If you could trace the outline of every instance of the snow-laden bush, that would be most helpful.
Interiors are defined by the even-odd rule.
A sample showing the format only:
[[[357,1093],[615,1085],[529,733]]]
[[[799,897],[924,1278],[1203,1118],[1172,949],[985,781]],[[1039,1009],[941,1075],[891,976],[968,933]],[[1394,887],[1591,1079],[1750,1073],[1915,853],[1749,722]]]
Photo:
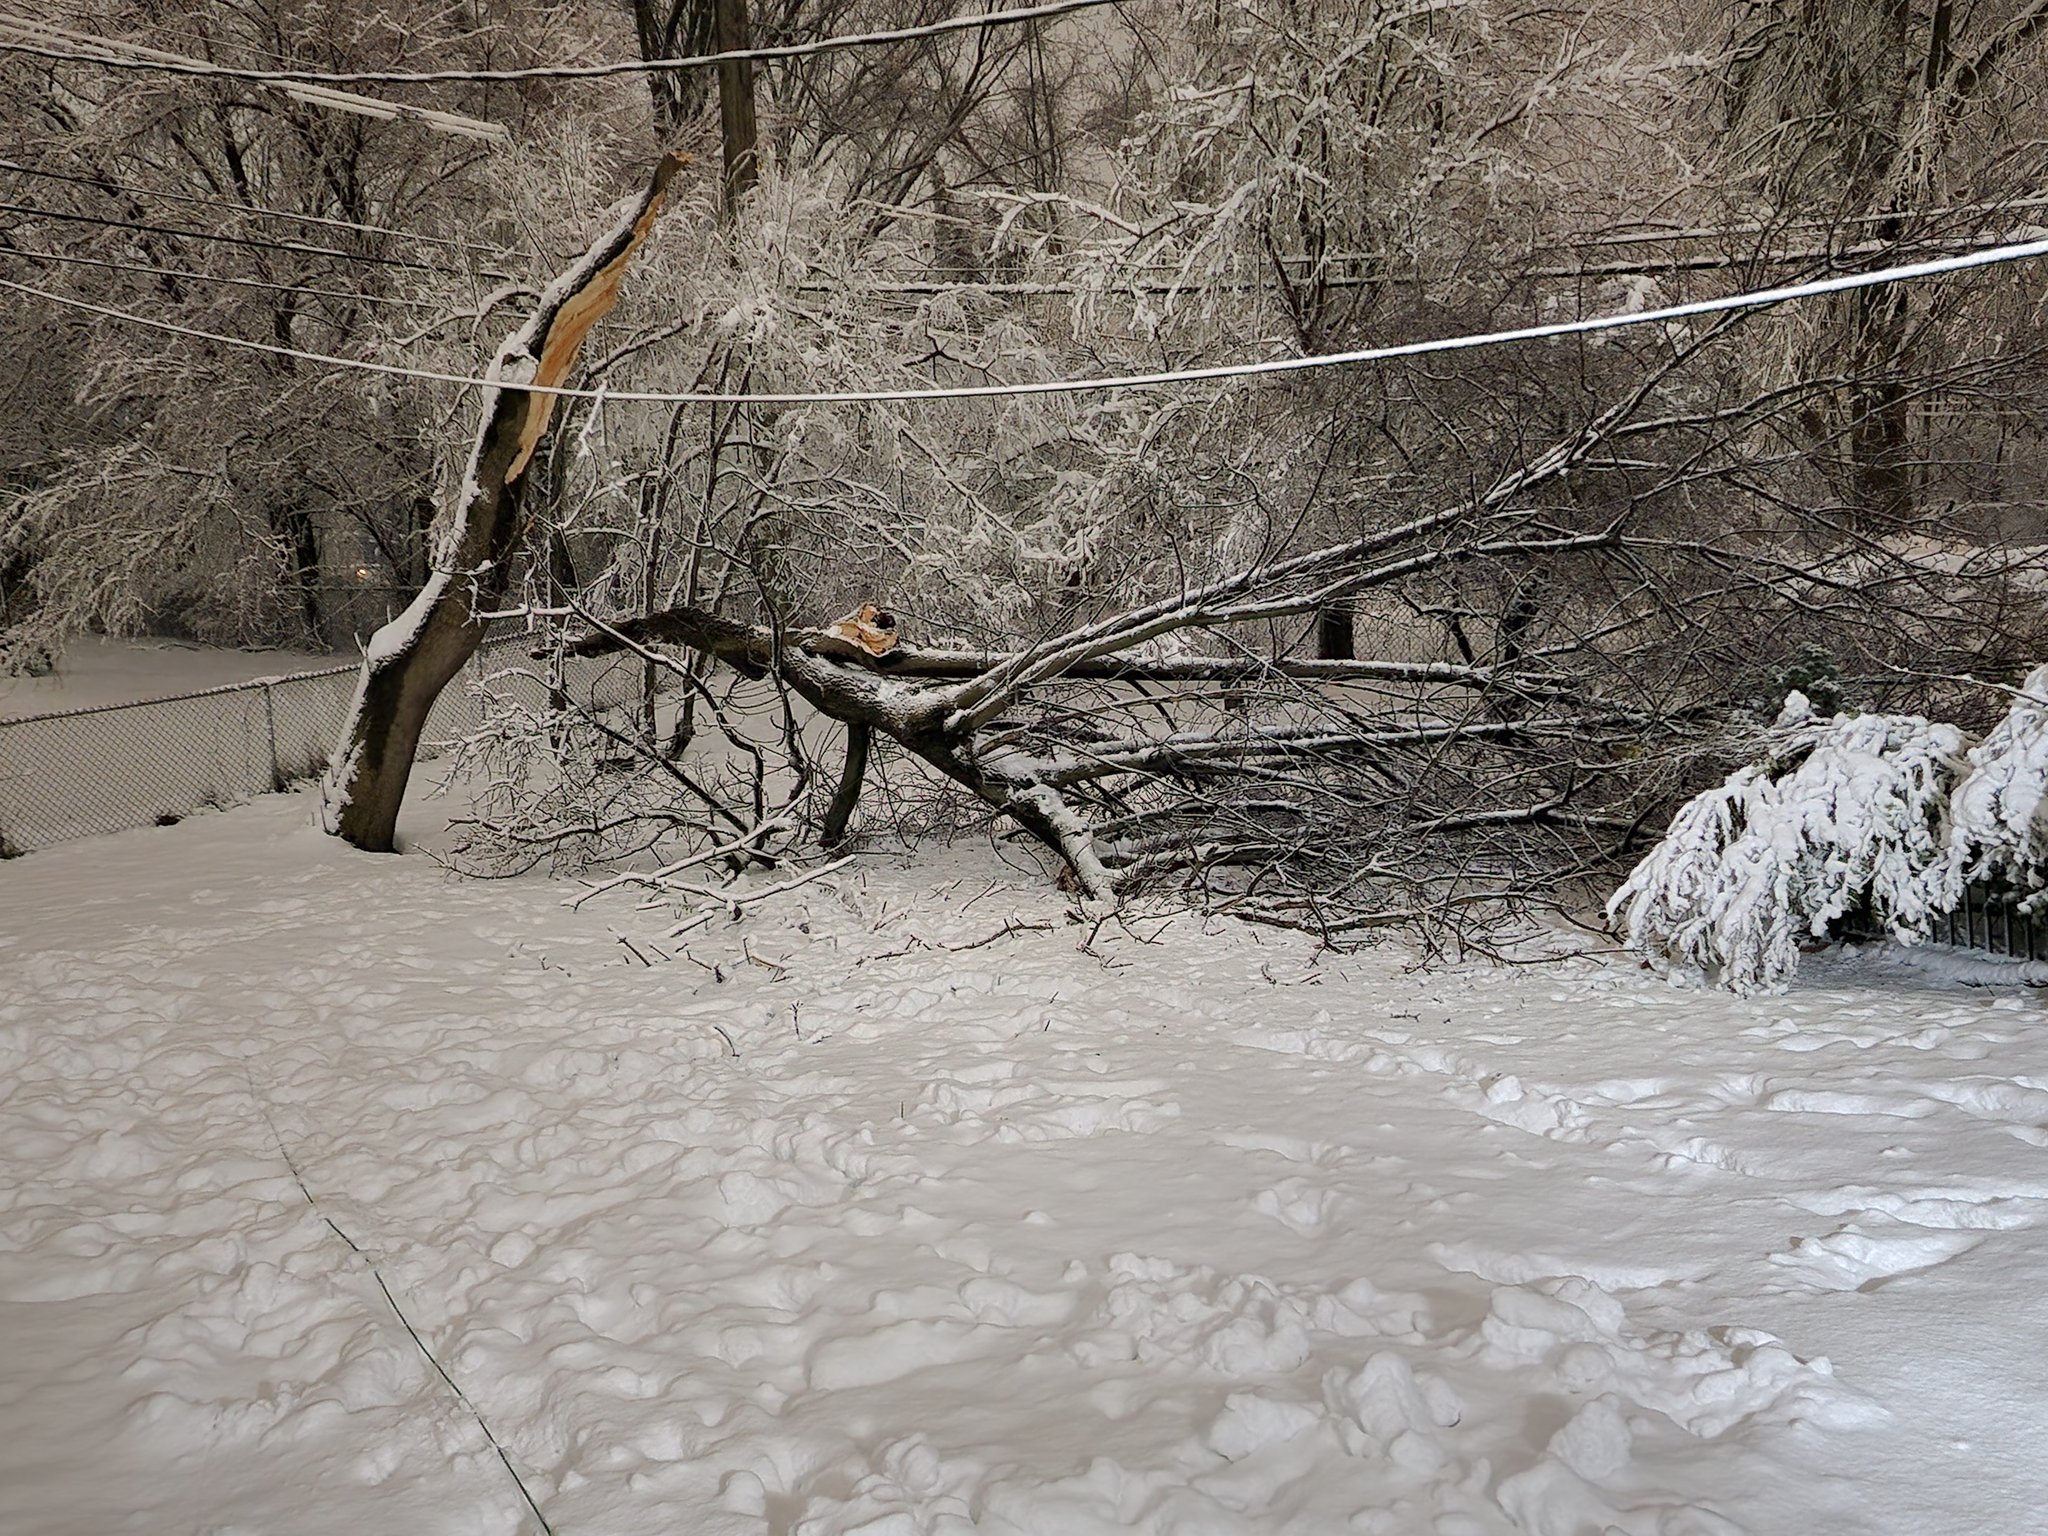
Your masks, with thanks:
[[[2048,665],[2032,671],[2006,715],[1969,754],[1970,770],[1952,796],[1950,854],[1959,882],[1996,881],[2030,892],[2021,909],[2032,911],[2048,904],[2048,791]]]
[[[1661,965],[1744,993],[1781,986],[1796,968],[1801,943],[1821,936],[1858,907],[1882,930],[1906,942],[1925,936],[1932,919],[1959,898],[1962,880],[1950,849],[1950,797],[1965,766],[1963,736],[1957,728],[1915,716],[1845,715],[1816,720],[1803,696],[1794,693],[1773,730],[1766,762],[1745,766],[1680,809],[1663,840],[1635,869],[1607,905],[1610,919],[1620,922],[1626,945]]]

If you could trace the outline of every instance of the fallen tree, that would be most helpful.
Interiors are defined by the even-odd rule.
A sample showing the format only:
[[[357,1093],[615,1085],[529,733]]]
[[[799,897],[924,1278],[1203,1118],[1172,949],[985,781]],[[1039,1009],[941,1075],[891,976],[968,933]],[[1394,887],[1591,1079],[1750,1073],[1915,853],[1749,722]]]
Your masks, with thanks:
[[[1165,881],[1246,916],[1339,934],[1415,918],[1462,938],[1471,915],[1592,902],[1673,803],[1727,771],[1728,728],[1783,699],[1788,671],[1824,673],[1859,705],[1926,710],[1903,669],[2010,671],[2039,627],[2038,558],[1988,567],[1989,514],[1968,508],[1898,549],[1864,537],[1834,506],[1800,434],[1830,382],[1751,378],[1758,321],[1739,317],[1393,370],[1377,392],[1336,373],[1241,387],[895,400],[940,385],[1095,371],[970,303],[890,307],[858,282],[855,253],[807,229],[792,186],[767,183],[775,217],[734,226],[715,274],[664,272],[664,305],[612,353],[624,387],[674,394],[665,413],[593,411],[550,496],[549,561],[530,561],[520,604],[556,653],[632,655],[645,685],[632,711],[512,702],[469,742],[463,868],[744,868],[981,825],[1052,849],[1073,889],[1103,903]],[[864,620],[807,628],[859,597],[886,597],[925,644],[849,642]],[[1957,387],[2016,377],[2017,358],[1958,357]],[[808,276],[848,264],[815,298]]]
[[[873,742],[887,741],[1054,851],[1081,895],[1110,903],[1136,881],[1173,872],[1210,883],[1231,869],[1245,909],[1339,928],[1361,914],[1341,894],[1319,915],[1315,892],[1329,890],[1328,866],[1342,862],[1355,888],[1413,879],[1416,869],[1368,871],[1355,854],[1390,845],[1389,826],[1480,844],[1631,824],[1607,790],[1619,746],[1657,728],[1641,709],[1618,706],[1588,689],[1579,641],[1533,644],[1491,661],[1266,657],[1229,640],[1232,634],[1480,564],[1541,562],[1556,568],[1613,560],[1626,543],[1618,526],[1572,529],[1512,501],[1569,458],[1542,462],[1486,500],[1242,571],[1010,652],[851,646],[830,629],[787,631],[688,605],[585,626],[563,643],[570,656],[632,651],[693,681],[697,657],[787,690],[846,731],[846,752],[831,800],[813,827],[825,847],[840,845],[859,802]],[[1471,872],[1501,877],[1515,859],[1479,857]],[[1211,653],[1160,654],[1160,646],[1193,636]],[[1380,836],[1353,835],[1362,821],[1381,821]],[[1418,891],[1401,910],[1438,904]]]
[[[1415,924],[1442,944],[1474,942],[1504,914],[1546,905],[1585,909],[1660,829],[1673,801],[1726,771],[1728,753],[1754,737],[1757,708],[1774,707],[1803,626],[1831,637],[1862,673],[1839,681],[1872,696],[1910,659],[1993,638],[2017,656],[2039,633],[1987,629],[2041,578],[2040,558],[1960,559],[1946,550],[1865,548],[1799,559],[1784,536],[1673,537],[1649,515],[1542,505],[1540,482],[1595,450],[1582,438],[1473,502],[1245,568],[1007,650],[912,645],[872,605],[838,623],[809,629],[686,603],[610,617],[579,601],[560,611],[551,656],[633,655],[671,677],[705,732],[691,753],[644,727],[584,710],[524,721],[505,738],[523,752],[490,778],[504,798],[478,813],[478,845],[534,860],[573,849],[569,862],[617,863],[644,849],[697,848],[682,864],[760,865],[845,846],[858,831],[913,837],[938,828],[928,790],[941,785],[998,829],[1011,825],[1055,853],[1073,890],[1102,904],[1166,882],[1248,919],[1306,927],[1333,941],[1383,924]],[[1336,602],[1399,619],[1379,633],[1392,642],[1435,634],[1438,653],[1315,659],[1292,654],[1307,624]],[[1774,636],[1762,671],[1742,658],[1762,633]],[[863,806],[879,771],[889,800]],[[889,780],[891,761],[930,772]],[[718,750],[745,770],[718,778]]]

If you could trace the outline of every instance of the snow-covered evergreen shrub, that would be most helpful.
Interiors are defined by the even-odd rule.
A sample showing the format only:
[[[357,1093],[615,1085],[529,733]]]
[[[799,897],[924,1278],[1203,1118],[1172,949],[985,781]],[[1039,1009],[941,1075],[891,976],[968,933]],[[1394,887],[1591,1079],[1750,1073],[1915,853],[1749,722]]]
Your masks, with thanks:
[[[1950,853],[1958,884],[1983,880],[1999,881],[2032,893],[2021,903],[2024,911],[2048,905],[2044,866],[2048,866],[2048,665],[2032,671],[2006,715],[1969,754],[1970,769],[1953,794]]]
[[[1801,942],[1824,937],[1835,923],[1860,906],[1882,930],[1906,942],[1925,936],[1932,918],[1955,903],[1962,883],[1950,849],[1950,795],[1964,767],[1964,737],[1955,727],[1914,716],[1848,715],[1816,720],[1803,696],[1794,692],[1773,730],[1767,762],[1745,766],[1680,809],[1661,843],[1635,869],[1607,905],[1628,946],[1663,966],[1746,993],[1781,986],[1796,968]]]

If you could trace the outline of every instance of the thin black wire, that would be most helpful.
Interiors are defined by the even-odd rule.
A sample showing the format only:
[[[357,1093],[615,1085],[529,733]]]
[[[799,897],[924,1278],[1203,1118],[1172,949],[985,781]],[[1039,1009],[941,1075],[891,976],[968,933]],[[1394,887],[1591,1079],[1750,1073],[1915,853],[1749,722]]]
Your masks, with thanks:
[[[0,247],[7,254],[37,261],[81,265],[148,276],[169,277],[204,285],[230,285],[356,303],[424,309],[437,307],[427,301],[363,293],[355,293],[193,271],[189,269],[159,267],[135,263],[123,263],[64,253],[42,251],[9,244]]]
[[[371,233],[386,234],[475,254],[503,255],[498,249],[395,227],[281,210],[219,198],[209,198],[192,194],[105,180],[95,177],[28,166],[0,156],[0,168],[23,175],[90,187],[105,192],[117,192],[233,211],[261,217]]]
[[[474,1403],[443,1366],[400,1306],[377,1265],[345,1231],[323,1212],[285,1144],[267,1104],[255,1090],[252,1073],[249,1077],[250,1093],[271,1130],[281,1157],[311,1210],[365,1264],[392,1311],[418,1349],[462,1405],[467,1409],[510,1475],[545,1536],[554,1536],[553,1530],[504,1447]]]
[[[133,231],[305,255],[322,256],[368,264],[461,277],[471,275],[458,269],[404,259],[295,242],[273,241],[209,231],[201,231],[0,201],[0,211]]]

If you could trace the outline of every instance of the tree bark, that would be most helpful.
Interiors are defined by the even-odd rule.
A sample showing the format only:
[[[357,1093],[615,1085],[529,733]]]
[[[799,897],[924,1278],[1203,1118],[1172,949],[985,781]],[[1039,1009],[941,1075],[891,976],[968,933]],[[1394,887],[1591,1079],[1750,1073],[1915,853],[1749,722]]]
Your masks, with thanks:
[[[845,842],[853,813],[858,807],[871,748],[872,728],[863,722],[848,724],[845,757],[840,780],[825,815],[820,836],[821,846],[829,851],[837,848]]]
[[[322,821],[328,831],[367,851],[391,851],[398,814],[423,727],[436,698],[480,645],[487,626],[481,614],[499,605],[529,530],[521,509],[528,471],[546,431],[555,397],[524,386],[558,386],[570,373],[583,337],[613,304],[627,264],[661,210],[668,181],[682,161],[672,154],[660,161],[648,187],[543,295],[534,315],[505,342],[490,370],[498,386],[486,396],[482,422],[459,501],[435,534],[434,571],[406,611],[378,631],[369,644],[347,726],[323,784]]]
[[[1912,471],[1908,342],[1909,315],[1905,301],[1896,290],[1868,289],[1856,294],[1850,328],[1850,369],[1854,381],[1849,393],[1850,519],[1859,531],[1879,536],[1898,530],[1913,521],[1914,492]]]
[[[740,203],[758,180],[757,134],[752,60],[740,59],[719,65],[719,92],[723,153],[723,209],[728,220],[735,216]],[[716,36],[719,52],[739,51],[750,46],[748,0],[716,0]]]
[[[1354,626],[1355,608],[1350,602],[1340,602],[1318,610],[1316,628],[1316,656],[1318,660],[1347,661],[1355,658]]]
[[[713,49],[715,0],[632,0],[640,57],[648,61],[700,54]],[[672,143],[681,129],[703,109],[706,93],[702,70],[649,71],[647,78],[658,143]]]

